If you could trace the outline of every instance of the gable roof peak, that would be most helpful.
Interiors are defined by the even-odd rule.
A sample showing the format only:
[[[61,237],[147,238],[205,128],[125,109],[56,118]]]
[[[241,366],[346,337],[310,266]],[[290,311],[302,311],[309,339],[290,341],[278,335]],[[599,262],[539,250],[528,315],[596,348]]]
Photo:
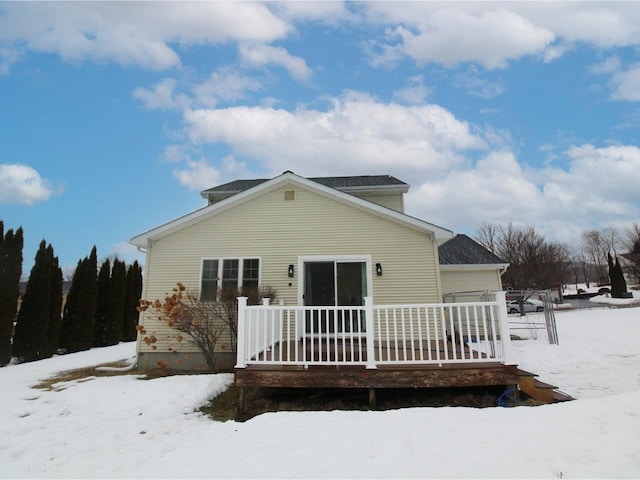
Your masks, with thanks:
[[[202,197],[208,198],[208,193],[212,191],[217,192],[219,201],[209,202],[209,205],[130,239],[129,243],[140,248],[147,248],[150,243],[188,225],[198,222],[227,209],[257,197],[265,192],[286,182],[293,182],[305,187],[340,199],[344,202],[380,215],[428,233],[438,239],[448,239],[454,235],[452,231],[410,216],[398,211],[385,207],[351,194],[348,189],[323,184],[316,179],[308,179],[292,173],[286,173],[270,179],[238,180],[201,192]],[[408,184],[389,176],[385,176],[398,182],[400,188],[408,190]],[[364,178],[362,177],[322,177],[331,179],[348,178]]]
[[[287,170],[280,175],[270,179],[263,178],[255,179],[239,179],[201,191],[201,196],[210,201],[216,201],[245,191],[269,181],[275,180],[281,177],[291,176],[308,180],[322,185],[340,190],[347,193],[361,191],[388,191],[392,190],[396,193],[405,193],[410,189],[410,185],[390,175],[335,176],[325,177],[302,177],[289,170]]]

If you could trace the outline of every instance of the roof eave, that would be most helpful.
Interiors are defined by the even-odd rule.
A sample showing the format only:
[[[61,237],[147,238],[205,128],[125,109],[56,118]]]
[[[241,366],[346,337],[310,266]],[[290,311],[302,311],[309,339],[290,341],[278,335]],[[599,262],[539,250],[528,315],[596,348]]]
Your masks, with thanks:
[[[480,270],[505,270],[511,265],[508,263],[498,263],[494,264],[440,264],[440,271],[457,271]]]
[[[331,187],[346,193],[371,194],[381,193],[394,194],[404,194],[408,192],[410,187],[406,185],[392,185],[370,186],[361,186],[339,187]]]

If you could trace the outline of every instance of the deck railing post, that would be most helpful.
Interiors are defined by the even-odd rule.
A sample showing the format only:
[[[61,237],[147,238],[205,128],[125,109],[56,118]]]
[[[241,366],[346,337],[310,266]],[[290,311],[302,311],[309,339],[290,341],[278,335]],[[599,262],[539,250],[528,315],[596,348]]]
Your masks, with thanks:
[[[369,296],[364,298],[365,308],[365,318],[366,350],[367,354],[366,369],[377,369],[375,358],[374,340],[375,336],[374,331],[374,317],[373,298]]]
[[[508,364],[511,357],[511,350],[508,314],[506,304],[506,291],[495,291],[495,298],[497,303],[498,323],[500,327],[500,340],[502,344],[503,360],[505,364]]]
[[[237,362],[234,368],[246,368],[245,348],[246,342],[246,310],[248,297],[237,297],[238,305],[237,328]]]

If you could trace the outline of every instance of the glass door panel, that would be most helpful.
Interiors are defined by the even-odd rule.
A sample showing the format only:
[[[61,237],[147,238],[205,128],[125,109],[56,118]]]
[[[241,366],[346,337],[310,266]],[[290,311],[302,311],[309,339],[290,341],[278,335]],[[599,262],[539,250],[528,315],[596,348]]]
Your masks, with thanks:
[[[364,306],[364,298],[367,294],[366,271],[366,262],[351,262],[326,261],[322,262],[305,262],[304,267],[304,306]],[[324,312],[307,312],[305,317],[307,333],[317,334],[321,333],[346,332],[364,332],[364,311],[357,313],[343,310],[338,312],[337,320],[334,311]]]
[[[341,262],[337,264],[337,306],[364,306],[364,298],[367,294],[366,289],[366,262]],[[364,311],[359,311],[359,315],[355,312],[350,310],[338,311],[338,325],[339,331],[350,332],[357,332],[364,331]]]
[[[310,262],[305,264],[305,273],[304,302],[305,306],[335,306],[335,262]],[[307,333],[316,334],[330,332],[334,332],[334,312],[318,311],[307,311],[305,316],[306,328]]]

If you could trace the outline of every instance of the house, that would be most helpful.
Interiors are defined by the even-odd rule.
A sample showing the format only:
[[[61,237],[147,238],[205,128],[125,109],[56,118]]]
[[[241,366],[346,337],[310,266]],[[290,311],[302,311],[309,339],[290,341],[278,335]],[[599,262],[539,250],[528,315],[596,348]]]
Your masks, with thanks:
[[[269,351],[288,349],[287,356],[296,349],[293,343],[285,345],[291,339],[309,341],[303,348],[320,350],[316,363],[337,362],[345,367],[351,363],[373,367],[374,348],[382,340],[364,339],[375,330],[387,336],[386,350],[394,350],[392,363],[401,361],[398,346],[406,348],[411,337],[413,354],[441,368],[450,358],[427,350],[425,334],[432,343],[442,342],[453,363],[465,363],[464,343],[472,337],[490,341],[492,350],[505,348],[509,336],[499,334],[500,301],[461,308],[442,304],[444,294],[473,290],[500,291],[500,276],[508,265],[467,236],[404,214],[404,195],[410,186],[391,176],[372,176],[305,178],[288,171],[271,179],[239,180],[201,192],[208,206],[132,238],[130,242],[146,253],[143,299],[161,298],[179,282],[212,298],[225,286],[270,286],[277,291],[277,305],[240,307],[237,354],[225,338],[220,343],[220,365],[244,368]],[[152,368],[160,361],[174,368],[202,368],[204,363],[195,348],[176,344],[174,332],[151,315],[143,314],[140,321],[146,331],[154,334],[153,346],[138,340],[138,363],[141,368]],[[414,307],[439,305],[437,310],[391,311],[390,306]],[[386,326],[369,324],[382,315],[407,315],[407,319],[386,319]],[[296,369],[309,368],[309,359],[288,357]],[[505,363],[503,357],[495,362],[476,352],[476,363]],[[459,335],[457,348],[451,344],[451,336]],[[282,366],[273,356],[267,363]],[[349,344],[350,351],[336,350]],[[271,315],[268,329],[265,315]],[[401,329],[405,336],[398,338]]]

